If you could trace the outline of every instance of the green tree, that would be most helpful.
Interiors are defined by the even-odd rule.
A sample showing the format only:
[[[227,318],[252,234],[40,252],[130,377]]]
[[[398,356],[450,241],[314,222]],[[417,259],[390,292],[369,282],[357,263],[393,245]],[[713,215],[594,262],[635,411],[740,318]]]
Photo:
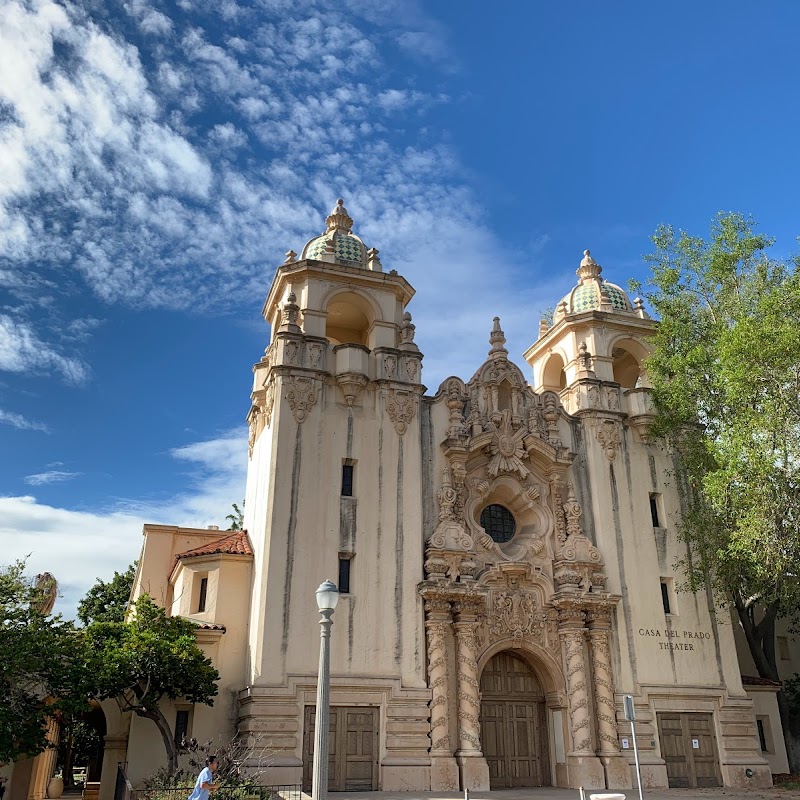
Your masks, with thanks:
[[[241,510],[237,504],[233,503],[232,506],[234,513],[226,515],[226,518],[230,523],[228,530],[233,531],[239,531],[243,529],[244,515],[243,508],[244,510],[244,501],[243,501]]]
[[[130,596],[136,572],[136,561],[123,573],[115,572],[113,577],[108,583],[98,578],[96,583],[79,603],[77,613],[78,618],[86,625],[95,622],[123,622]]]
[[[60,615],[49,616],[48,586],[36,583],[25,575],[25,563],[20,561],[0,569],[0,763],[7,763],[24,756],[33,756],[46,748],[45,725],[47,718],[59,710],[67,710],[73,701],[79,706],[83,704],[83,698],[75,693],[75,687],[80,685],[85,656],[80,635],[71,622],[64,621]]]
[[[195,623],[180,617],[171,617],[145,594],[135,602],[129,622],[96,622],[86,628],[87,651],[92,654],[92,667],[86,692],[99,699],[116,699],[122,711],[130,711],[155,723],[162,738],[168,758],[168,769],[173,773],[178,769],[178,751],[171,728],[160,706],[163,699],[184,699],[190,702],[212,705],[217,689],[218,672],[196,644]]]
[[[769,257],[770,239],[757,232],[753,221],[736,214],[720,214],[713,222],[709,240],[661,226],[654,235],[655,252],[649,256],[654,290],[646,294],[660,320],[646,368],[658,414],[652,433],[666,440],[676,456],[676,475],[685,507],[680,535],[687,545],[687,555],[680,563],[690,590],[711,590],[718,601],[734,608],[760,677],[780,681],[775,654],[775,621],[796,616],[800,605],[800,505],[800,324],[800,278],[796,265]],[[800,718],[792,716],[785,692],[778,692],[778,703],[793,772],[800,768],[797,740]]]

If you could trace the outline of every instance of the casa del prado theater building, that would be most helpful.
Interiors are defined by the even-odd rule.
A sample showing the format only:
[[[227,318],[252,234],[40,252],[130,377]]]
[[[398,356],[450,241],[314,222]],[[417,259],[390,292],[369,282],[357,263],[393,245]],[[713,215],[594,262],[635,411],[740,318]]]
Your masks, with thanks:
[[[787,771],[773,686],[743,686],[731,620],[711,607],[707,595],[677,592],[673,565],[682,552],[676,531],[680,512],[670,453],[647,437],[653,414],[643,365],[654,326],[641,302],[607,280],[588,250],[579,264],[576,285],[557,305],[552,324],[533,325],[522,368],[508,354],[500,320],[487,314],[487,357],[470,375],[452,376],[429,392],[408,306],[415,289],[353,233],[353,222],[340,200],[321,234],[278,267],[263,310],[272,338],[254,366],[244,533],[147,525],[135,587],[198,623],[198,638],[222,675],[214,707],[167,706],[181,731],[200,740],[236,735],[265,743],[270,755],[265,783],[310,785],[319,643],[315,589],[326,577],[338,581],[342,593],[332,624],[330,790],[434,791],[532,786],[627,788],[636,784],[630,725],[624,721],[623,695],[634,695],[643,781],[646,786],[769,786],[772,771]],[[163,746],[151,722],[109,712],[106,764],[124,760],[134,785],[164,761]]]

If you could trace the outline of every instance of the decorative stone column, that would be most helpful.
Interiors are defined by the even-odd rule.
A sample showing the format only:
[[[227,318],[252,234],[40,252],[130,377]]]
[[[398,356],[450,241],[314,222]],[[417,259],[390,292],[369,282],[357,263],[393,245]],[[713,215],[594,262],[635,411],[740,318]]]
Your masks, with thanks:
[[[584,610],[574,606],[559,608],[559,633],[562,643],[566,673],[571,741],[571,748],[567,758],[570,786],[574,788],[595,789],[605,788],[605,774],[601,763],[592,749],[592,723],[587,681],[587,671],[584,651],[585,647],[586,629],[584,625]]]
[[[489,772],[487,763],[482,753],[480,743],[480,698],[477,661],[477,644],[475,634],[477,623],[477,612],[482,600],[469,598],[454,602],[457,669],[459,748],[456,754],[461,776],[461,789],[480,790],[484,791],[489,789]]]
[[[36,756],[28,790],[28,800],[44,800],[47,795],[48,783],[55,773],[60,733],[60,723],[55,717],[49,716],[46,722],[46,737],[49,748]]]
[[[597,752],[605,771],[607,788],[619,789],[632,788],[632,780],[628,761],[620,754],[616,715],[614,681],[610,657],[611,613],[609,608],[603,607],[590,608],[587,614],[591,652],[591,670],[594,689],[594,703],[598,742],[599,746]]]
[[[428,655],[428,678],[432,696],[430,705],[431,721],[431,791],[457,791],[459,784],[458,766],[454,757],[450,734],[450,720],[448,714],[449,692],[448,658],[447,647],[448,632],[451,622],[451,603],[444,599],[425,599],[426,619],[425,623]]]

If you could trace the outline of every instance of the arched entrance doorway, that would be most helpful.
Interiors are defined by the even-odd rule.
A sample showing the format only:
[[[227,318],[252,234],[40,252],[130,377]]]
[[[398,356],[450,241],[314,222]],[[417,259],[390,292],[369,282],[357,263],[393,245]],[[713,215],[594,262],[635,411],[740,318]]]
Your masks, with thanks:
[[[488,765],[492,789],[551,785],[544,692],[534,672],[523,659],[508,651],[502,651],[491,658],[484,668],[480,681],[481,699],[481,745]]]

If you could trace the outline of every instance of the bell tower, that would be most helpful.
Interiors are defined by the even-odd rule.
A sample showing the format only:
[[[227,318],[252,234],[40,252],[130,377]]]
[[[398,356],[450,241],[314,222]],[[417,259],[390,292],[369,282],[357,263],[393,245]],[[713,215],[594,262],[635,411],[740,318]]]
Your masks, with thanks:
[[[414,341],[415,327],[406,308],[415,291],[395,270],[384,271],[376,249],[368,249],[353,231],[353,221],[340,199],[326,220],[326,230],[306,244],[299,256],[290,250],[275,276],[262,312],[272,334],[264,355],[254,366],[245,521],[254,549],[254,580],[248,653],[250,685],[241,702],[240,730],[284,730],[272,773],[277,783],[300,783],[308,757],[303,748],[317,671],[318,653],[316,587],[328,577],[340,585],[341,597],[332,626],[331,704],[346,707],[370,703],[383,729],[379,766],[383,790],[405,786],[411,771],[429,769],[427,689],[421,636],[423,608],[414,587],[423,570],[420,419],[422,353]],[[365,677],[373,684],[368,697],[363,691]]]

